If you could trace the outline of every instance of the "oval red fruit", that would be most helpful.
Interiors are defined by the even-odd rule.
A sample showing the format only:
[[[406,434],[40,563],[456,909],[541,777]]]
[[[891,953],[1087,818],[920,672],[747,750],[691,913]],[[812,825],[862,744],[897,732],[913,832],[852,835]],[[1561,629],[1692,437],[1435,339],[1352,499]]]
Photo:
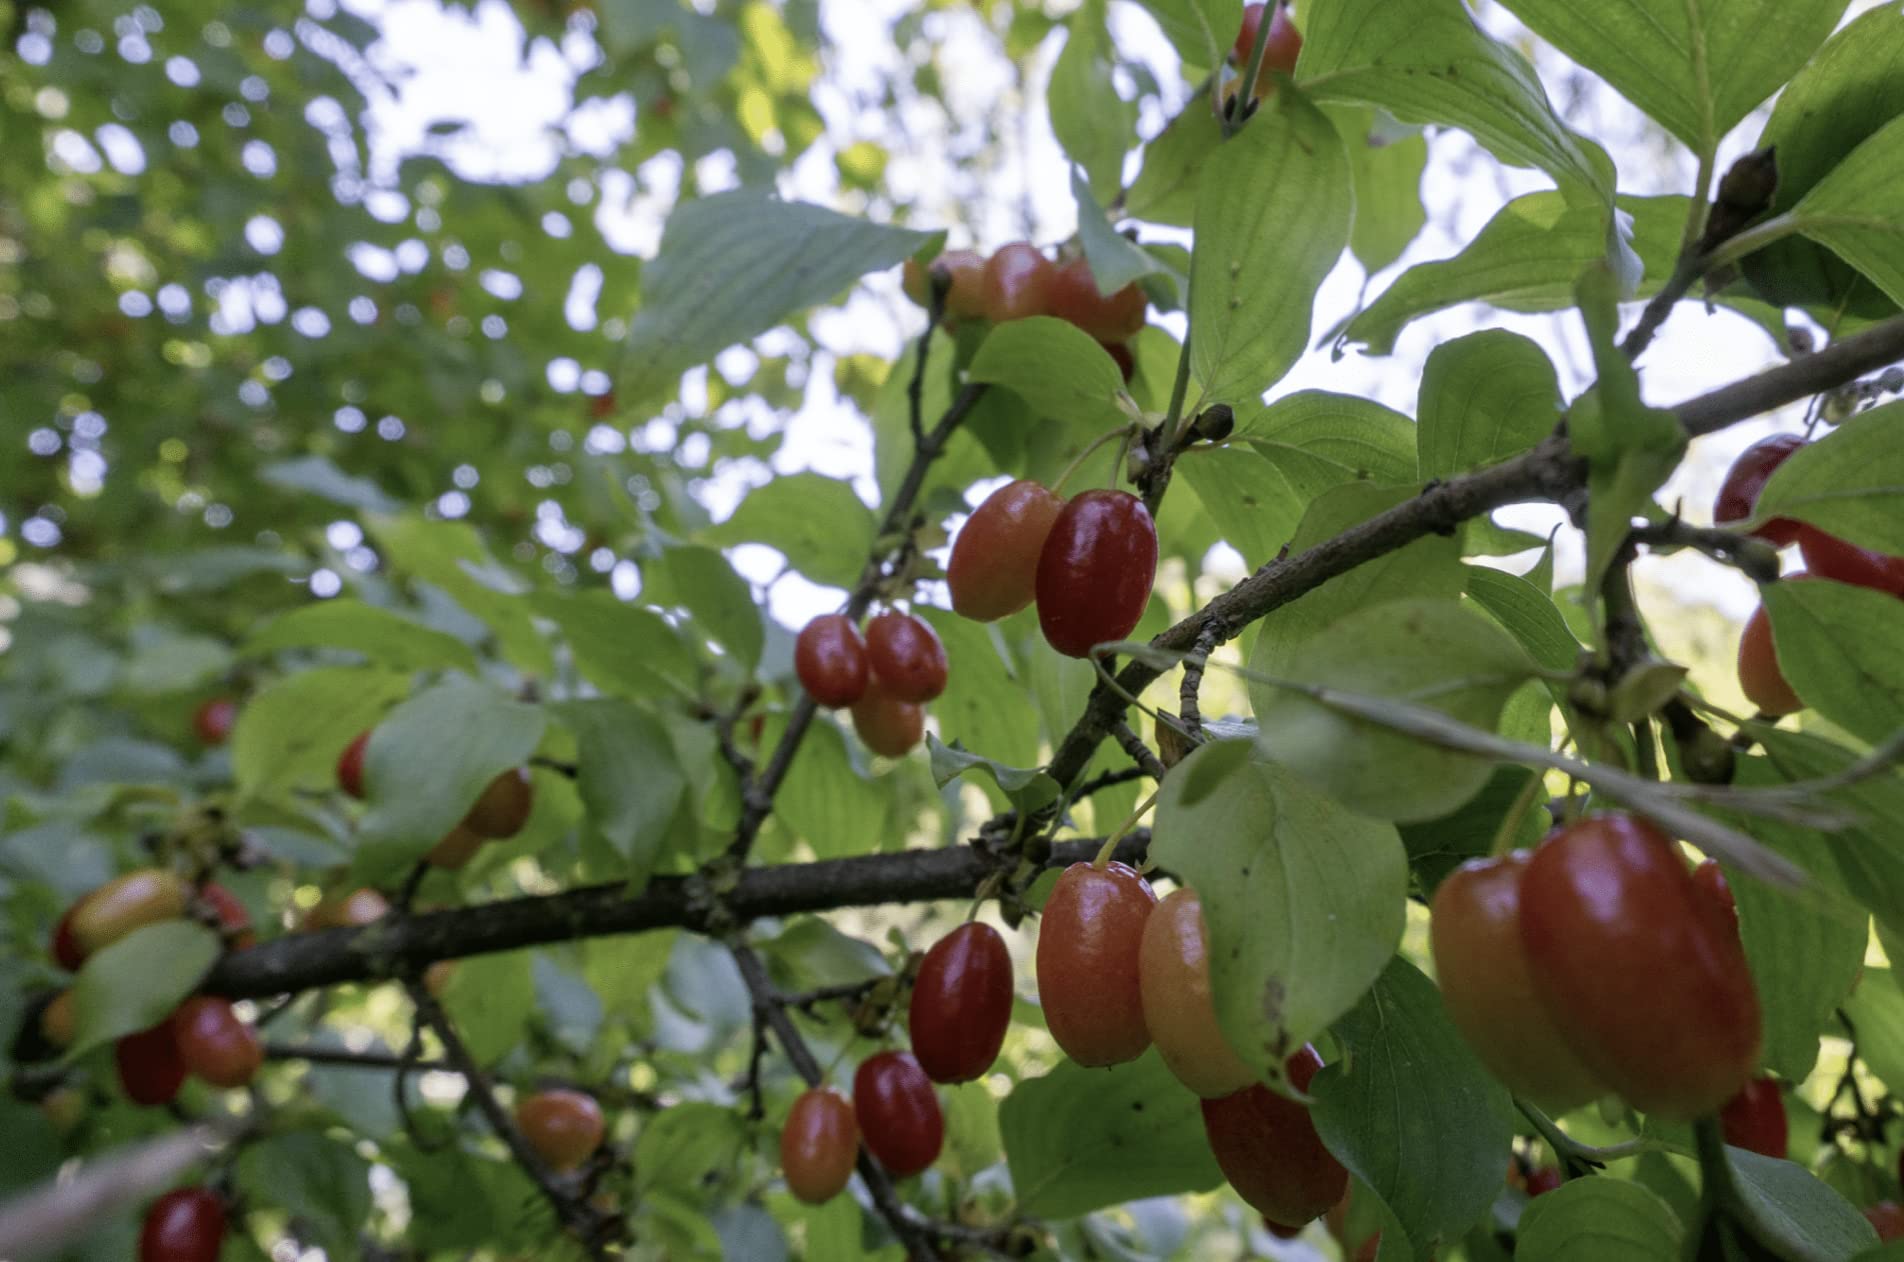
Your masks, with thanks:
[[[1708,858],[1700,862],[1693,870],[1693,880],[1700,890],[1725,909],[1729,921],[1736,929],[1738,920],[1735,897],[1723,872],[1716,860]]]
[[[1072,324],[1102,343],[1121,343],[1134,336],[1144,326],[1147,301],[1139,285],[1132,283],[1109,295],[1102,294],[1087,260],[1080,255],[1057,267],[1052,276],[1048,296],[1049,314]]]
[[[987,261],[981,278],[985,316],[993,322],[1004,322],[1048,313],[1050,294],[1056,268],[1035,246],[1025,241],[1002,246]]]
[[[1053,648],[1070,657],[1086,657],[1095,644],[1124,639],[1140,621],[1151,593],[1158,557],[1158,541],[1152,517],[1139,498],[1123,491],[1102,489],[1083,492],[1067,503],[1056,518],[1040,554],[1035,586],[1041,629]]]
[[[1100,343],[1118,368],[1123,382],[1128,385],[1134,376],[1136,365],[1134,355],[1129,346],[1123,343]]]
[[[866,656],[872,673],[891,695],[904,702],[919,703],[930,701],[943,693],[947,682],[948,666],[943,645],[930,625],[913,615],[889,609],[871,619],[865,631]]]
[[[67,971],[77,971],[83,963],[85,957],[73,929],[73,919],[83,897],[66,910],[55,927],[50,944],[50,952],[56,964]]]
[[[1011,960],[1004,939],[989,925],[969,921],[931,946],[921,962],[910,998],[909,1031],[913,1054],[928,1077],[938,1083],[958,1083],[976,1079],[991,1069],[1010,1023],[1013,995]]]
[[[1285,6],[1278,5],[1267,38],[1261,70],[1254,95],[1259,98],[1274,88],[1273,70],[1293,75],[1302,46],[1301,36],[1289,18]],[[1245,74],[1266,7],[1263,3],[1252,3],[1245,6],[1242,23],[1231,51],[1231,61]]]
[[[1777,658],[1772,629],[1766,609],[1761,605],[1747,622],[1741,635],[1738,656],[1738,672],[1741,688],[1750,702],[1768,717],[1779,717],[1797,712],[1806,707],[1785,677]]]
[[[363,781],[365,752],[371,732],[366,730],[353,739],[340,754],[336,768],[336,774],[339,785],[348,795],[361,800],[366,796]]]
[[[254,1029],[238,1017],[229,1001],[209,995],[190,998],[174,1013],[171,1024],[178,1055],[188,1072],[214,1086],[229,1089],[241,1088],[251,1081],[263,1062],[263,1047]]]
[[[890,757],[902,757],[918,745],[924,736],[925,711],[921,705],[903,701],[891,694],[880,680],[874,679],[867,687],[862,697],[852,705],[851,712],[854,727],[864,744],[875,753]]]
[[[867,689],[869,670],[866,648],[852,620],[843,614],[817,616],[803,628],[796,640],[794,660],[796,674],[802,686],[818,705],[835,708],[851,705],[860,699]]]
[[[1034,599],[1039,560],[1046,539],[1065,502],[1036,481],[1016,480],[993,492],[968,518],[953,544],[946,573],[955,612],[978,621],[992,621],[1015,613],[1029,605]]]
[[[866,1147],[894,1177],[904,1177],[923,1171],[935,1161],[943,1144],[944,1118],[932,1084],[911,1054],[890,1050],[872,1056],[860,1065],[854,1078],[853,1107]]]
[[[1898,596],[1904,596],[1904,557],[1892,556],[1860,547],[1806,525],[1799,531],[1799,544],[1809,572],[1817,576]]]
[[[599,1103],[587,1093],[565,1088],[554,1088],[535,1092],[518,1103],[515,1114],[517,1126],[532,1149],[556,1172],[565,1172],[578,1168],[600,1147],[605,1131],[605,1119]]]
[[[1076,1062],[1087,1067],[1108,1066],[1137,1058],[1152,1041],[1144,1017],[1140,974],[1141,944],[1146,923],[1157,902],[1149,883],[1130,867],[1114,861],[1102,869],[1081,861],[1064,870],[1046,903],[1040,926],[1036,957],[1038,991],[1048,1029],[1060,1047]]]
[[[532,776],[526,767],[516,767],[501,772],[489,783],[461,822],[462,826],[482,839],[498,839],[511,837],[520,832],[531,814],[534,798]]]
[[[1520,926],[1535,988],[1555,1026],[1593,1072],[1639,1110],[1677,1120],[1691,1120],[1718,1109],[1751,1079],[1763,1037],[1759,1002],[1738,935],[1720,906],[1694,884],[1683,857],[1670,838],[1644,819],[1619,812],[1585,818],[1559,831],[1533,855],[1522,882]]]
[[[234,725],[238,707],[234,700],[222,697],[205,701],[195,710],[192,721],[194,732],[200,742],[207,746],[218,746],[226,743]]]
[[[139,1262],[217,1262],[227,1228],[227,1215],[222,1199],[208,1188],[192,1187],[176,1189],[161,1196],[149,1209],[142,1224],[139,1246]]]
[[[145,1030],[122,1038],[115,1045],[115,1064],[120,1082],[129,1099],[141,1106],[154,1107],[168,1103],[176,1096],[185,1079],[187,1071],[178,1049],[170,1020]]]
[[[1206,1136],[1224,1176],[1245,1203],[1278,1223],[1304,1224],[1326,1213],[1347,1191],[1347,1171],[1324,1147],[1306,1107],[1257,1084],[1229,1096],[1200,1101]],[[1295,1089],[1304,1092],[1322,1063],[1314,1048],[1307,1045],[1286,1061],[1286,1070]]]
[[[251,930],[252,922],[249,910],[229,889],[212,881],[200,889],[199,896],[217,917],[218,923],[230,946],[235,949],[245,949],[255,944],[257,936]]]
[[[1535,1169],[1528,1174],[1526,1180],[1526,1193],[1530,1198],[1539,1196],[1558,1189],[1564,1181],[1561,1171],[1557,1167],[1546,1166]]]
[[[1720,526],[1750,520],[1765,484],[1773,472],[1794,452],[1805,445],[1804,437],[1794,434],[1778,434],[1761,440],[1746,449],[1727,472],[1715,502],[1713,517]],[[1750,533],[1780,548],[1800,540],[1801,523],[1789,519],[1777,518],[1763,524]]]
[[[1721,1109],[1720,1118],[1724,1139],[1727,1144],[1779,1159],[1786,1158],[1788,1142],[1788,1124],[1779,1083],[1771,1077],[1760,1077],[1748,1083]]]
[[[780,1138],[781,1165],[789,1190],[799,1199],[810,1204],[824,1203],[843,1190],[854,1170],[860,1138],[852,1104],[835,1089],[810,1088],[795,1100]]]
[[[1214,1008],[1208,964],[1208,937],[1198,893],[1185,886],[1164,897],[1149,913],[1141,937],[1139,970],[1141,999],[1146,1027],[1166,1064],[1179,1081],[1200,1097],[1217,1098],[1245,1089],[1259,1076],[1238,1056],[1222,1034]]]
[[[1862,1213],[1874,1228],[1881,1243],[1904,1239],[1904,1207],[1894,1201],[1882,1201],[1863,1208]]]
[[[973,250],[958,249],[945,251],[926,268],[909,258],[903,267],[903,287],[908,296],[923,308],[929,303],[928,270],[943,273],[947,281],[944,315],[949,321],[965,318],[982,318],[985,313],[983,282],[985,257]]]

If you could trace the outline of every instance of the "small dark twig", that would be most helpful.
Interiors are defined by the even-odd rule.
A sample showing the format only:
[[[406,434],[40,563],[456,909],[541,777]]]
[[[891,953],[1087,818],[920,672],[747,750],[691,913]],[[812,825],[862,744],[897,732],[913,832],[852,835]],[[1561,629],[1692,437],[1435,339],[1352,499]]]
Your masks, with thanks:
[[[1126,722],[1120,720],[1111,728],[1111,733],[1121,747],[1133,760],[1144,775],[1160,782],[1167,773],[1167,769],[1161,759],[1146,745],[1142,739]]]
[[[405,1132],[420,1151],[427,1152],[439,1150],[447,1146],[447,1137],[432,1137],[424,1133],[411,1106],[408,1087],[411,1072],[418,1068],[422,1049],[422,1024],[420,1020],[413,1024],[411,1036],[403,1053],[396,1057],[391,1087],[394,1104]]]
[[[1128,783],[1149,776],[1150,772],[1140,766],[1131,766],[1106,771],[1081,783],[1069,796],[1069,801],[1081,801],[1105,789]]]
[[[578,779],[580,770],[577,763],[563,761],[540,755],[534,755],[527,761],[531,767],[547,770],[573,780]]]
[[[1200,710],[1200,689],[1205,673],[1207,658],[1215,650],[1217,637],[1214,628],[1206,627],[1198,634],[1188,657],[1184,660],[1179,695],[1180,719],[1189,734],[1200,739],[1202,735],[1202,718]]]
[[[1721,563],[1738,569],[1757,582],[1775,582],[1781,573],[1776,550],[1762,541],[1737,531],[1719,527],[1700,527],[1691,525],[1675,516],[1665,522],[1645,524],[1633,529],[1630,536],[1635,542],[1658,548],[1690,547]]]
[[[407,914],[421,885],[431,870],[431,865],[427,859],[419,859],[412,867],[392,902],[393,909],[398,915]]]

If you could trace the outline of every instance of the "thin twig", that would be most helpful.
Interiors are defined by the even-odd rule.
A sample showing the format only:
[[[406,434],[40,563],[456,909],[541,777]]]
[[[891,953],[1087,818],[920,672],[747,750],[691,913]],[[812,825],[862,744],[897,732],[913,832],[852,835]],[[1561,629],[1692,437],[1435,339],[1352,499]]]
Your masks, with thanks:
[[[1199,633],[1192,647],[1193,656],[1185,660],[1179,692],[1180,720],[1191,736],[1201,739],[1203,731],[1200,703],[1200,689],[1204,676],[1206,659],[1216,648],[1216,636],[1213,627]]]
[[[1131,757],[1143,774],[1160,782],[1167,773],[1167,769],[1157,754],[1150,750],[1139,735],[1121,720],[1112,728],[1112,734],[1122,749]]]
[[[1633,541],[1657,548],[1689,547],[1721,563],[1738,569],[1757,582],[1775,582],[1781,573],[1776,550],[1754,537],[1727,528],[1693,526],[1675,516],[1663,522],[1644,524],[1634,528],[1629,536]]]

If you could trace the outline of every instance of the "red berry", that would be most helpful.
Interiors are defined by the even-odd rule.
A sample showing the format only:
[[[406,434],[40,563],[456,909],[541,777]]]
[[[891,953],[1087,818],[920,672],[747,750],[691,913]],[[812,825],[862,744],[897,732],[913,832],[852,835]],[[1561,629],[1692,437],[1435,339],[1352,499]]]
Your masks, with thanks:
[[[577,1168],[599,1149],[605,1132],[605,1122],[601,1106],[591,1095],[575,1090],[558,1088],[539,1091],[518,1102],[515,1115],[517,1127],[532,1149],[555,1171],[564,1172]]]
[[[952,931],[928,950],[920,966],[909,1001],[909,1032],[913,1053],[927,1076],[937,1083],[957,1083],[976,1079],[989,1070],[996,1058],[1010,1022],[1013,997],[1011,961],[1003,938],[989,925],[971,921]]]
[[[844,1189],[854,1168],[860,1139],[852,1104],[836,1090],[815,1087],[808,1090],[795,1100],[780,1138],[781,1165],[790,1191],[799,1199],[810,1204],[822,1204]]]
[[[866,648],[852,620],[843,613],[815,617],[797,636],[794,657],[796,674],[802,686],[817,704],[834,708],[851,705],[860,699],[867,689],[869,670]]]
[[[213,1086],[230,1089],[246,1086],[256,1074],[263,1061],[263,1047],[254,1029],[237,1016],[230,1002],[222,998],[201,996],[188,999],[174,1014],[170,1022],[179,1057],[189,1072]]]
[[[1164,897],[1148,914],[1141,937],[1139,968],[1140,990],[1145,1025],[1166,1064],[1178,1080],[1200,1097],[1217,1098],[1242,1090],[1259,1076],[1239,1057],[1222,1034],[1213,1005],[1208,962],[1209,946],[1198,894],[1186,886]]]
[[[954,611],[976,621],[994,621],[1027,607],[1034,597],[1039,559],[1046,539],[1065,502],[1036,481],[1017,480],[993,492],[967,519],[952,547],[947,573]]]
[[[188,1073],[178,1049],[170,1020],[145,1030],[122,1038],[115,1044],[115,1064],[121,1084],[129,1099],[142,1106],[153,1107],[167,1104],[176,1096]]]
[[[83,963],[85,957],[73,930],[73,919],[83,898],[67,909],[57,924],[51,939],[50,948],[51,955],[58,966],[68,971],[77,971]]]
[[[1101,293],[1087,260],[1081,256],[1056,267],[1050,284],[1048,298],[1049,314],[1069,322],[1102,343],[1121,343],[1134,336],[1144,326],[1147,301],[1142,291],[1134,282],[1107,296]]]
[[[1039,558],[1035,587],[1041,628],[1047,641],[1062,654],[1085,658],[1095,644],[1124,639],[1138,624],[1150,596],[1158,557],[1157,533],[1149,512],[1138,498],[1119,490],[1090,490],[1067,502],[1053,524]]]
[[[139,1246],[139,1262],[217,1262],[227,1228],[226,1210],[220,1197],[208,1188],[192,1187],[168,1192],[153,1203],[143,1222]]]
[[[186,916],[194,891],[186,879],[167,869],[148,868],[122,874],[85,896],[76,905],[72,914],[71,934],[82,956],[90,956],[144,926]]]
[[[521,831],[531,814],[534,798],[532,777],[526,768],[518,767],[501,772],[490,782],[462,820],[460,825],[480,839],[496,839],[512,837]]]
[[[1876,1231],[1880,1244],[1904,1238],[1904,1207],[1893,1201],[1882,1201],[1864,1208],[1862,1212]]]
[[[1800,435],[1778,434],[1755,443],[1741,454],[1726,475],[1715,503],[1713,518],[1720,526],[1748,520],[1753,514],[1765,484],[1775,470],[1794,452],[1806,444]],[[1777,517],[1754,530],[1752,534],[1780,548],[1800,540],[1801,522]]]
[[[937,1159],[943,1143],[944,1124],[942,1112],[931,1082],[911,1054],[886,1050],[862,1062],[854,1077],[853,1107],[867,1148],[893,1176],[902,1178],[923,1171]]]
[[[1693,879],[1696,885],[1726,911],[1730,923],[1736,928],[1738,921],[1735,897],[1717,861],[1709,858],[1700,862],[1693,870]]]
[[[1558,831],[1533,855],[1522,882],[1520,927],[1536,991],[1553,1023],[1588,1067],[1640,1111],[1687,1121],[1715,1111],[1747,1083],[1757,1062],[1762,1036],[1759,1002],[1738,935],[1719,904],[1695,885],[1678,847],[1652,824],[1631,814],[1594,815]]]
[[[1827,579],[1880,591],[1895,596],[1904,596],[1904,557],[1892,556],[1859,547],[1810,526],[1804,526],[1799,533],[1800,548],[1810,573]]]
[[[986,317],[995,324],[1049,313],[1050,293],[1057,268],[1034,246],[1024,241],[1003,246],[986,261],[982,279],[983,300]]]
[[[1766,716],[1779,717],[1804,709],[1804,703],[1792,688],[1781,669],[1776,653],[1772,629],[1767,611],[1762,605],[1749,619],[1741,635],[1738,656],[1738,674],[1742,690],[1750,701]],[[1803,576],[1793,575],[1782,581]]]
[[[1306,1225],[1290,1226],[1278,1223],[1265,1216],[1262,1220],[1264,1228],[1272,1235],[1281,1239],[1292,1239],[1301,1235],[1306,1229]]]
[[[1229,1096],[1200,1101],[1207,1139],[1227,1180],[1244,1201],[1259,1212],[1279,1223],[1306,1223],[1326,1213],[1347,1190],[1347,1171],[1324,1147],[1306,1107],[1256,1084]],[[1307,1045],[1285,1062],[1289,1078],[1298,1091],[1305,1091],[1322,1062],[1314,1048]]]
[[[974,250],[949,250],[937,257],[927,270],[909,258],[903,267],[903,287],[908,296],[921,307],[929,306],[928,271],[943,273],[947,279],[944,315],[948,321],[970,318],[983,318],[985,314],[983,278],[986,259]]]
[[[1301,50],[1303,40],[1288,16],[1286,7],[1279,5],[1272,20],[1254,96],[1259,98],[1274,88],[1273,70],[1293,75]],[[1260,2],[1245,5],[1242,22],[1231,53],[1231,61],[1245,74],[1266,6]]]
[[[1128,385],[1133,378],[1136,366],[1134,356],[1128,345],[1121,342],[1100,343],[1118,367],[1123,382]]]
[[[336,773],[339,785],[348,795],[361,800],[365,797],[363,778],[366,747],[372,732],[366,730],[358,735],[343,751],[337,762]]]
[[[1559,1169],[1549,1166],[1535,1168],[1526,1177],[1526,1193],[1530,1198],[1539,1196],[1558,1189],[1564,1181]]]
[[[874,679],[851,709],[853,724],[863,743],[875,753],[890,757],[903,757],[923,740],[925,715],[922,705],[903,701],[891,694],[882,681]]]
[[[1038,991],[1047,1026],[1058,1044],[1077,1064],[1100,1068],[1136,1058],[1152,1040],[1144,1016],[1140,976],[1141,945],[1146,922],[1157,902],[1149,883],[1129,866],[1112,861],[1103,870],[1079,861],[1063,872],[1044,907],[1036,955]]]
[[[195,711],[192,721],[194,732],[200,742],[207,746],[218,746],[226,742],[234,725],[237,711],[236,702],[229,698],[215,698],[202,703]]]
[[[1760,1077],[1748,1083],[1723,1106],[1720,1115],[1724,1139],[1727,1144],[1782,1160],[1787,1154],[1788,1127],[1780,1086],[1774,1078]]]
[[[252,923],[249,910],[229,889],[212,881],[201,888],[199,894],[204,903],[215,913],[221,929],[233,949],[245,949],[255,944],[256,936],[251,930]]]
[[[890,610],[873,617],[866,628],[865,645],[870,669],[889,694],[904,702],[919,703],[930,701],[943,693],[947,680],[948,668],[944,649],[937,635],[928,624],[909,614]]]

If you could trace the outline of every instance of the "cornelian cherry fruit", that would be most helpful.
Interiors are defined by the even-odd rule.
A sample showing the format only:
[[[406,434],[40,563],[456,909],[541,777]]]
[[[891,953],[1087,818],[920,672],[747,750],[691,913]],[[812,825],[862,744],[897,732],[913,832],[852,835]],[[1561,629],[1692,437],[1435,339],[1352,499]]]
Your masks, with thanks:
[[[1038,993],[1050,1034],[1072,1060],[1087,1067],[1104,1067],[1137,1058],[1151,1043],[1145,1017],[1140,978],[1141,947],[1146,923],[1157,903],[1149,883],[1129,866],[1113,861],[1102,869],[1081,861],[1068,867],[1061,875],[1044,907],[1036,954]]]
[[[1788,1124],[1780,1087],[1775,1078],[1759,1077],[1748,1083],[1721,1108],[1720,1117],[1724,1140],[1727,1144],[1779,1159],[1786,1157],[1788,1142]]]
[[[1289,1226],[1276,1222],[1264,1215],[1262,1219],[1263,1228],[1272,1235],[1280,1239],[1292,1239],[1301,1235],[1306,1229],[1307,1224],[1295,1226]]]
[[[139,1262],[217,1262],[227,1229],[227,1213],[222,1199],[212,1190],[201,1186],[171,1190],[154,1202],[143,1220],[139,1243]]]
[[[853,705],[867,690],[869,665],[866,647],[852,619],[841,613],[815,617],[800,632],[796,640],[794,659],[796,675],[805,690],[818,705],[834,708]]]
[[[1807,525],[1799,533],[1800,549],[1810,573],[1823,578],[1904,597],[1904,557],[1892,556],[1860,547]]]
[[[460,822],[447,833],[424,855],[424,861],[435,867],[456,872],[465,866],[488,839],[470,829],[465,822]]]
[[[77,1016],[71,989],[60,990],[45,1006],[39,1016],[40,1031],[46,1041],[55,1048],[63,1050],[71,1046],[76,1032]]]
[[[213,881],[199,889],[200,900],[216,917],[220,929],[233,949],[245,949],[255,944],[257,936],[252,931],[252,922],[249,910],[228,888]]]
[[[1886,1243],[1904,1238],[1904,1207],[1894,1201],[1881,1201],[1866,1207],[1861,1212],[1876,1231],[1880,1243]]]
[[[1258,99],[1274,88],[1273,70],[1293,75],[1302,46],[1301,35],[1290,20],[1285,7],[1278,5],[1271,22],[1261,69],[1254,94]],[[1242,23],[1231,52],[1231,61],[1245,74],[1266,7],[1262,2],[1245,5]]]
[[[903,1178],[924,1170],[936,1160],[943,1146],[944,1118],[930,1080],[911,1054],[887,1050],[870,1057],[859,1066],[854,1078],[853,1107],[866,1147],[893,1176]]]
[[[363,781],[365,752],[371,732],[366,730],[353,739],[340,755],[335,769],[339,786],[350,796],[361,800],[366,796]]]
[[[145,868],[121,875],[85,896],[72,912],[71,931],[82,957],[89,956],[140,928],[156,923],[184,917],[192,900],[193,888],[182,876],[165,868]]]
[[[129,1099],[143,1107],[156,1107],[170,1102],[177,1094],[188,1074],[178,1048],[170,1020],[145,1030],[123,1037],[114,1045],[115,1065],[120,1082]]]
[[[190,998],[172,1016],[171,1025],[179,1056],[189,1073],[214,1086],[230,1089],[246,1086],[253,1078],[263,1062],[263,1047],[254,1029],[238,1017],[229,1001],[209,995]]]
[[[1257,1076],[1224,1039],[1215,1013],[1210,983],[1208,938],[1198,894],[1186,886],[1161,899],[1148,915],[1141,936],[1139,963],[1140,996],[1146,1028],[1170,1071],[1199,1097],[1214,1098],[1230,1095],[1252,1084]]]
[[[995,621],[1027,607],[1034,599],[1039,560],[1046,539],[1065,502],[1036,481],[1017,480],[995,491],[968,517],[953,544],[946,573],[954,610],[966,618],[981,621]]]
[[[1347,1170],[1324,1148],[1306,1106],[1255,1084],[1230,1096],[1200,1102],[1207,1139],[1224,1175],[1238,1195],[1254,1209],[1280,1224],[1304,1224],[1326,1213],[1347,1190]],[[1285,1070],[1297,1091],[1305,1091],[1322,1062],[1314,1048],[1308,1045],[1286,1060]]]
[[[1101,489],[1082,492],[1063,507],[1053,523],[1039,558],[1035,586],[1041,629],[1050,646],[1070,657],[1086,657],[1095,644],[1124,639],[1139,623],[1151,593],[1158,557],[1157,533],[1150,514],[1140,499],[1124,491]]]
[[[1100,343],[1118,368],[1123,381],[1127,386],[1134,376],[1136,365],[1134,355],[1128,345],[1118,342],[1116,343]]]
[[[1511,1091],[1557,1115],[1605,1094],[1606,1088],[1572,1050],[1540,1004],[1521,935],[1522,884],[1531,856],[1525,851],[1467,862],[1443,880],[1433,897],[1430,939],[1438,979],[1449,1016],[1484,1066]]]
[[[1765,484],[1776,469],[1792,454],[1806,444],[1801,435],[1779,434],[1761,440],[1745,450],[1728,471],[1716,499],[1713,513],[1716,524],[1726,525],[1751,519]],[[1776,518],[1755,529],[1750,533],[1780,548],[1799,541],[1802,524],[1791,519]]]
[[[1688,1121],[1717,1110],[1750,1080],[1762,1044],[1761,1008],[1738,934],[1719,904],[1695,885],[1678,846],[1654,825],[1632,814],[1609,813],[1588,817],[1557,831],[1531,858],[1521,884],[1521,937],[1536,992],[1554,1025],[1593,1073],[1640,1111]]]
[[[853,1106],[842,1094],[829,1088],[810,1088],[795,1100],[780,1138],[781,1165],[789,1189],[799,1200],[811,1204],[825,1203],[844,1189],[854,1168],[860,1141]]]
[[[527,768],[518,767],[503,771],[493,778],[462,820],[461,826],[483,839],[501,839],[515,836],[527,822],[533,807],[533,780]]]
[[[932,945],[921,962],[911,994],[908,1021],[913,1054],[929,1079],[941,1083],[959,1083],[976,1079],[992,1068],[1010,1023],[1013,994],[1011,961],[1005,942],[993,927],[979,922],[966,922]]]
[[[1055,265],[1034,246],[1026,242],[1017,242],[1002,247],[986,261],[982,277],[983,313],[993,322],[1000,323],[1049,313],[1051,292],[1056,273]]]
[[[903,757],[923,740],[925,713],[921,705],[904,701],[893,695],[879,679],[870,682],[861,698],[852,705],[851,713],[855,730],[867,747],[875,753],[890,757]]]
[[[1780,667],[1767,609],[1761,605],[1747,622],[1741,635],[1738,656],[1738,673],[1741,687],[1749,701],[1768,717],[1780,717],[1805,709],[1803,700],[1796,694]]]
[[[50,941],[49,951],[58,966],[68,971],[77,971],[84,961],[84,955],[73,932],[73,919],[81,903],[77,902],[68,908],[56,925]]]
[[[1530,1199],[1557,1190],[1565,1180],[1559,1168],[1548,1166],[1543,1166],[1530,1171],[1526,1178],[1526,1193]]]
[[[1694,869],[1692,875],[1696,885],[1726,911],[1729,922],[1736,928],[1738,923],[1736,901],[1727,879],[1716,860],[1708,858],[1701,861]]]
[[[1081,255],[1058,266],[1052,276],[1048,297],[1049,314],[1069,322],[1102,343],[1121,343],[1134,336],[1144,326],[1147,301],[1140,287],[1133,282],[1109,295],[1102,294],[1087,260]]]
[[[985,307],[983,280],[986,259],[976,251],[961,249],[942,252],[928,267],[922,267],[916,260],[908,259],[903,268],[903,287],[907,295],[922,307],[930,306],[930,272],[943,273],[947,286],[943,312],[949,320],[985,317]]]
[[[234,726],[237,713],[237,703],[230,698],[221,697],[204,701],[194,712],[192,722],[194,732],[198,740],[205,746],[218,746],[226,743]]]
[[[529,1146],[556,1172],[566,1172],[577,1168],[599,1149],[605,1130],[604,1116],[599,1103],[587,1093],[565,1088],[554,1088],[535,1092],[518,1102],[515,1113],[516,1124]]]
[[[866,654],[871,671],[888,693],[902,701],[914,703],[928,702],[942,694],[947,683],[948,667],[943,645],[930,625],[912,615],[889,609],[871,619],[865,631]]]

